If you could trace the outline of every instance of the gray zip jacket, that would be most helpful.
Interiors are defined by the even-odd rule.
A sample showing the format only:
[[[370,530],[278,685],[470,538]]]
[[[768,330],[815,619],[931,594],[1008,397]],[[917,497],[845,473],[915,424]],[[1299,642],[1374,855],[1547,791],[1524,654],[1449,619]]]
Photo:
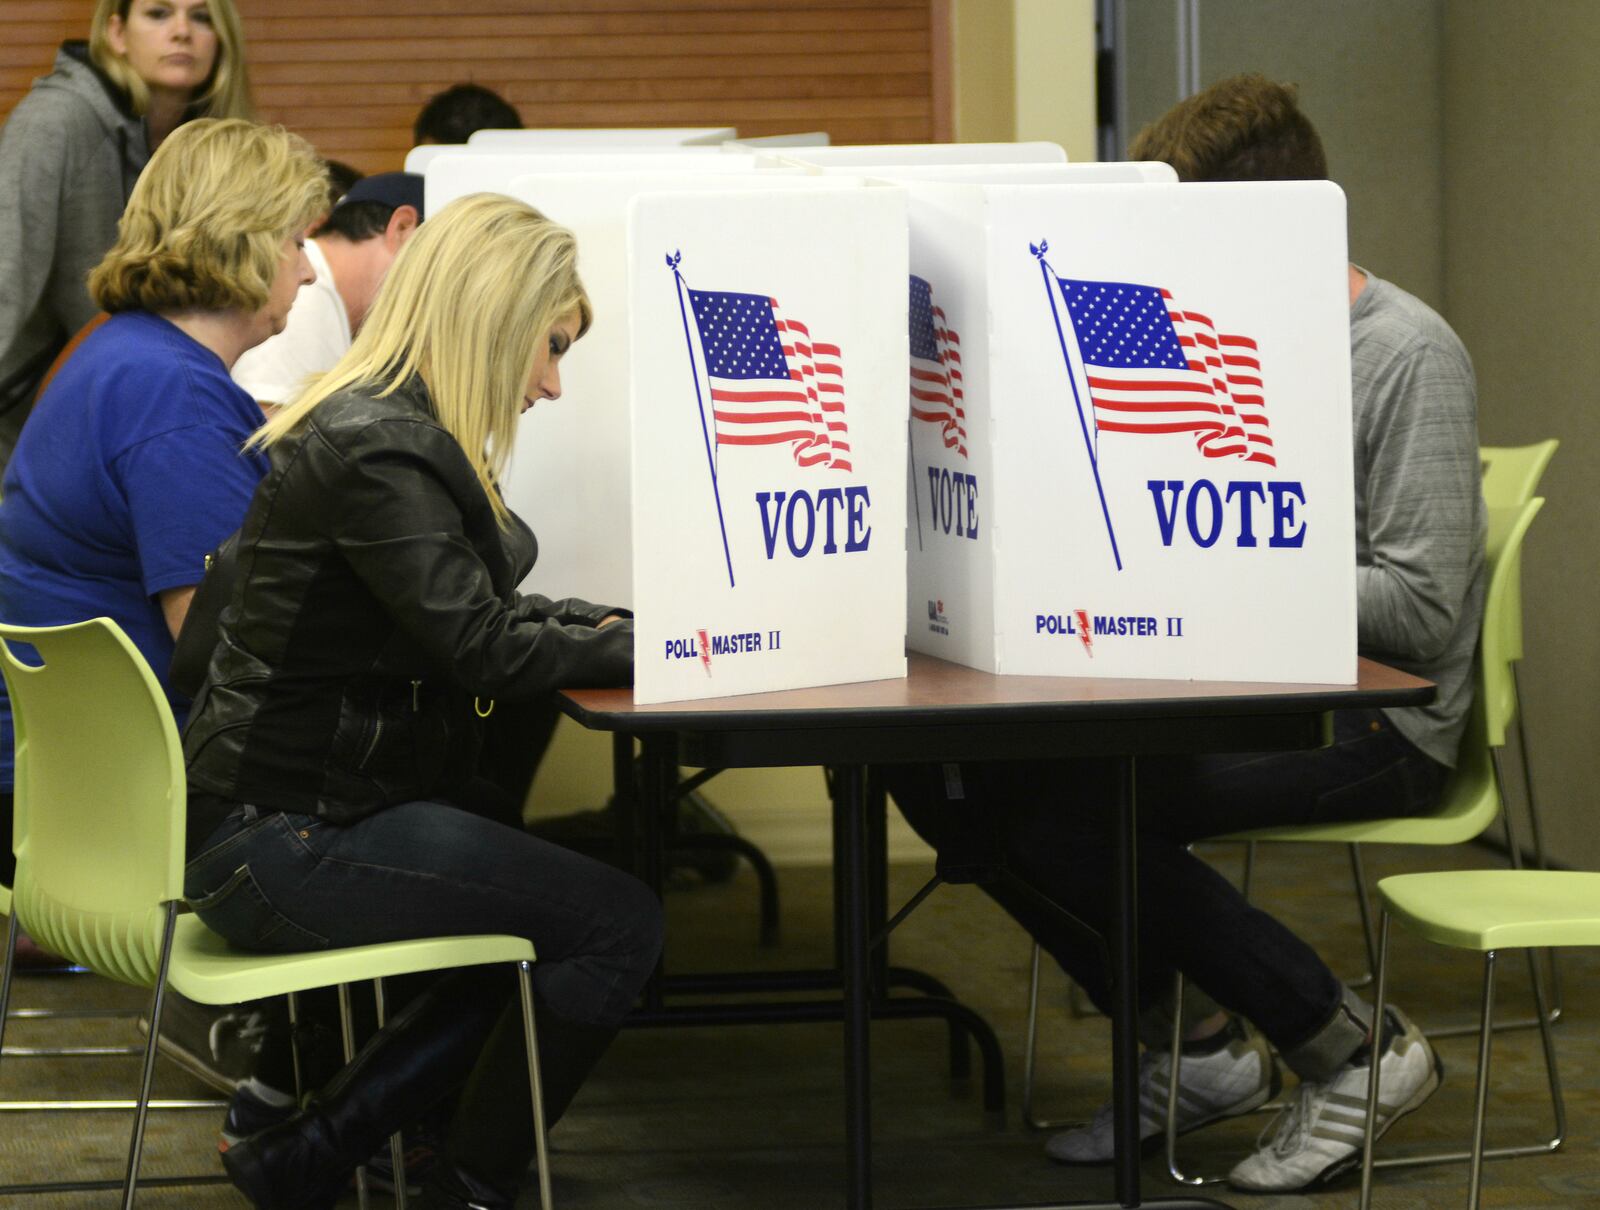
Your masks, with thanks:
[[[86,43],[69,41],[59,50],[52,73],[37,80],[0,129],[0,469],[8,462],[43,375],[68,339],[97,313],[86,290],[86,277],[116,240],[118,219],[150,152],[143,120],[133,115],[120,91],[89,62]]]

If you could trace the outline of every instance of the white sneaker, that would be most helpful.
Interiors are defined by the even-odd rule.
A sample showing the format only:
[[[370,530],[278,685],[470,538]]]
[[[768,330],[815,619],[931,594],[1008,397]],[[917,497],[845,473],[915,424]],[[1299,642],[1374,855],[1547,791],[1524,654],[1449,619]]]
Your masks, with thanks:
[[[1180,1067],[1177,1112],[1177,1132],[1186,1133],[1224,1117],[1245,1113],[1267,1102],[1280,1089],[1280,1077],[1266,1039],[1235,1021],[1228,1026],[1232,1034],[1226,1046],[1209,1055],[1185,1055]],[[1114,1156],[1113,1106],[1108,1102],[1097,1111],[1089,1124],[1056,1134],[1045,1144],[1049,1158],[1064,1164],[1091,1164],[1109,1162]],[[1170,1053],[1146,1050],[1141,1056],[1138,1076],[1141,1141],[1161,1135],[1165,1124],[1170,1067]]]
[[[1302,1082],[1293,1103],[1262,1133],[1258,1151],[1235,1166],[1228,1178],[1234,1188],[1259,1192],[1290,1192],[1330,1180],[1360,1163],[1363,1142],[1370,1063],[1347,1063],[1331,1080],[1322,1083]],[[1380,1136],[1400,1117],[1422,1105],[1440,1085],[1444,1067],[1418,1028],[1396,1009],[1390,1008],[1385,1015],[1394,1034],[1381,1057],[1378,1112],[1375,1137]]]

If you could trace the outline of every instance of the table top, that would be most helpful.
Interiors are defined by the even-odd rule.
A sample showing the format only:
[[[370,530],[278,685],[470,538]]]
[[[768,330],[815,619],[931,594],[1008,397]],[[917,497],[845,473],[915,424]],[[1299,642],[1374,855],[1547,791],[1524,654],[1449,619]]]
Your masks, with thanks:
[[[630,688],[563,691],[562,709],[586,728],[633,733],[824,728],[933,724],[1064,722],[1076,719],[1159,719],[1311,713],[1344,708],[1414,706],[1433,700],[1433,683],[1362,657],[1354,685],[1298,684],[997,675],[911,652],[907,677],[683,702],[635,705]]]

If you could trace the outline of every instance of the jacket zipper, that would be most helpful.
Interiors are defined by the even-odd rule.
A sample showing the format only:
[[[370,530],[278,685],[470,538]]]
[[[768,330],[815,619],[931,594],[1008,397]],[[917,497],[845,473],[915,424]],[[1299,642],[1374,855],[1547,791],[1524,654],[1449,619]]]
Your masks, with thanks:
[[[383,719],[380,713],[376,719],[372,738],[357,768],[364,768],[373,756],[381,738],[383,727]]]

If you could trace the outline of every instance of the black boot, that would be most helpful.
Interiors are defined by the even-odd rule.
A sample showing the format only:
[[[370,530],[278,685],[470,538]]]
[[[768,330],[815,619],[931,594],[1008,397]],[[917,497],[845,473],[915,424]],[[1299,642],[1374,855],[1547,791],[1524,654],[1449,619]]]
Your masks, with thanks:
[[[423,1210],[500,1210],[514,1205],[519,1187],[535,1154],[532,1112],[520,1004],[514,1000],[505,1010],[462,1092],[444,1157],[425,1187]],[[561,1018],[538,1001],[536,1019],[547,1130],[561,1118],[587,1076],[614,1039],[618,1027],[583,1024]]]
[[[472,1068],[515,986],[513,972],[496,966],[454,972],[405,1006],[303,1110],[229,1148],[221,1157],[230,1178],[259,1210],[330,1210],[353,1173],[395,1130],[415,1122],[435,1102],[459,1088]]]

